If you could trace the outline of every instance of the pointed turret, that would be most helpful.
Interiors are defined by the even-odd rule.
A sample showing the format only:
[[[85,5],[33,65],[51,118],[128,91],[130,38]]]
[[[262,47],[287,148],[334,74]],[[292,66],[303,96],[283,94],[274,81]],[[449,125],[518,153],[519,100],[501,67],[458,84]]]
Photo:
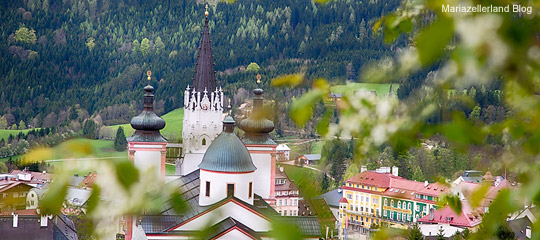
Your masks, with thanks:
[[[210,36],[208,22],[208,6],[206,6],[205,19],[205,23],[203,29],[202,36],[198,50],[197,61],[195,69],[195,73],[193,81],[193,86],[195,90],[201,92],[205,90],[212,91],[216,89],[216,83],[214,67]]]

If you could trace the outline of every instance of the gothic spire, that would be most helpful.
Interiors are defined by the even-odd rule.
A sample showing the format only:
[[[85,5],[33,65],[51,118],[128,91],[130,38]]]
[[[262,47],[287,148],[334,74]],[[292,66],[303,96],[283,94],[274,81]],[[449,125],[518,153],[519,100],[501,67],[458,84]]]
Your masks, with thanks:
[[[195,73],[194,77],[193,86],[195,90],[201,92],[205,90],[212,91],[216,89],[216,83],[214,67],[210,36],[208,22],[208,6],[207,4],[205,14],[205,21],[202,34],[200,45],[198,49],[197,62],[195,68]]]

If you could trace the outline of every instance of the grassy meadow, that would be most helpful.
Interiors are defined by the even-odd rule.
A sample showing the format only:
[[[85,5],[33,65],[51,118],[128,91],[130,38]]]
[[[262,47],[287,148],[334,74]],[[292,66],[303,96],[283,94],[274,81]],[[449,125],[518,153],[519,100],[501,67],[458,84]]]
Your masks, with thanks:
[[[392,88],[392,94],[395,94],[396,90],[399,88],[399,84],[383,83],[354,83],[348,82],[348,83],[344,85],[340,85],[332,86],[331,90],[332,90],[333,93],[343,93],[351,91],[355,91],[360,89],[364,89],[368,91],[375,91],[377,94],[377,96],[388,96],[391,86]]]
[[[181,139],[182,133],[182,129],[183,125],[182,125],[184,109],[183,108],[179,108],[161,116],[165,120],[166,124],[165,129],[161,130],[161,134],[167,139],[171,142],[177,142]],[[133,134],[134,130],[129,123],[121,124],[108,126],[106,127],[110,129],[109,133],[112,135],[108,136],[112,139],[114,139],[118,127],[123,127],[126,136],[130,136]]]

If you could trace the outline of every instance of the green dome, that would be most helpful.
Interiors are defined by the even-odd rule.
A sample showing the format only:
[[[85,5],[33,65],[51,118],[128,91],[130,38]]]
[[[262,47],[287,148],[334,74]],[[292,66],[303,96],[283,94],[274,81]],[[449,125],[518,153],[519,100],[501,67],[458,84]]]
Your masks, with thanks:
[[[250,155],[247,149],[237,136],[233,133],[234,121],[229,115],[223,122],[224,124],[224,130],[210,145],[207,150],[199,167],[201,169],[213,171],[228,172],[251,172],[257,169],[256,168],[253,163]]]

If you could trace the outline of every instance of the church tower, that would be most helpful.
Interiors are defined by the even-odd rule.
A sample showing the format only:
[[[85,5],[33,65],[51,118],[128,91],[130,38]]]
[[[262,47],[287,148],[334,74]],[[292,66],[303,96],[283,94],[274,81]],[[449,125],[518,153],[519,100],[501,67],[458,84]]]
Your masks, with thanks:
[[[245,144],[257,169],[255,173],[255,176],[257,184],[254,189],[254,192],[260,196],[271,205],[273,205],[275,200],[275,178],[276,156],[276,149],[278,144],[272,140],[269,134],[274,128],[274,123],[270,120],[265,118],[265,112],[263,108],[263,89],[257,88],[253,90],[254,95],[253,102],[253,110],[251,116],[241,121],[240,127],[245,133],[242,138],[243,143]],[[257,83],[261,84],[261,77],[258,73],[257,78]]]
[[[218,88],[216,83],[211,43],[208,22],[208,6],[206,6],[205,19],[202,36],[198,50],[197,60],[195,68],[195,73],[192,86],[188,86],[184,93],[184,105],[183,128],[182,136],[183,140],[183,160],[177,163],[176,172],[177,175],[186,175],[198,169],[198,166],[201,162],[204,154],[211,143],[221,132],[223,127],[222,121],[223,117],[224,97],[221,87]]]
[[[153,93],[154,89],[151,85],[147,85],[144,89],[144,107],[143,112],[131,119],[131,126],[135,131],[131,137],[127,137],[129,158],[133,161],[134,165],[141,171],[145,171],[149,169],[154,169],[156,176],[160,176],[165,177],[165,165],[167,140],[160,134],[160,130],[165,127],[165,121],[154,113],[153,110],[154,95]],[[151,78],[151,73],[149,70],[147,73],[149,81]]]

